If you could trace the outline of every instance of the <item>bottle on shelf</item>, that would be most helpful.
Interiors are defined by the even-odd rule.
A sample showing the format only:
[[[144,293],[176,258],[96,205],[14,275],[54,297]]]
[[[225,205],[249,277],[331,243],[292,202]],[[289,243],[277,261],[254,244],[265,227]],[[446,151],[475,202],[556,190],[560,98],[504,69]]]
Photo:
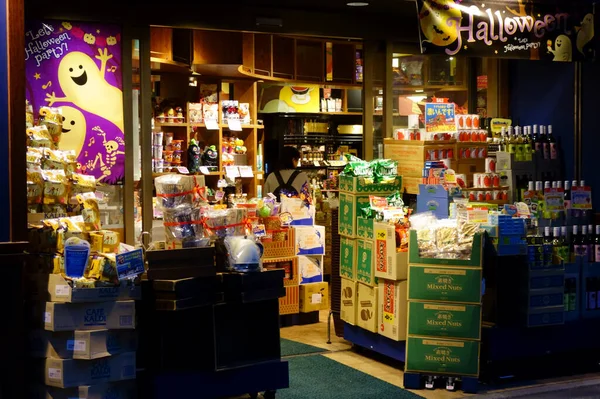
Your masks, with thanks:
[[[552,242],[553,254],[553,260],[555,261],[559,261],[562,255],[561,252],[562,248],[561,241],[560,227],[554,227],[553,230],[553,238]]]
[[[593,225],[588,225],[587,227],[587,231],[588,233],[586,237],[585,244],[586,244],[587,260],[589,262],[594,262],[594,234]]]
[[[540,140],[540,137],[538,133],[538,125],[534,123],[533,127],[533,131],[532,135],[533,141],[533,150],[539,154],[542,152],[542,144]]]
[[[572,234],[570,240],[569,246],[571,255],[573,258],[578,255],[578,247],[579,243],[578,230],[578,226],[573,224],[572,229]]]
[[[515,155],[516,158],[516,153],[517,147],[516,138],[514,135],[514,131],[512,126],[508,126],[507,133],[508,152]]]
[[[504,152],[507,152],[508,150],[508,143],[506,135],[506,130],[504,126],[501,128],[500,139],[500,150]]]
[[[543,159],[550,159],[550,152],[549,143],[546,136],[546,130],[545,132],[546,127],[544,125],[540,125],[540,138],[542,149]]]
[[[514,129],[515,140],[514,138],[515,146],[515,159],[518,161],[523,161],[524,159],[524,142],[522,134],[522,131],[520,126],[515,126]]]
[[[547,140],[549,148],[549,159],[556,160],[558,157],[558,151],[556,139],[554,137],[552,133],[552,125],[548,125],[547,130],[548,128]]]
[[[524,147],[524,161],[532,161],[533,151],[533,147],[532,142],[533,142],[531,134],[531,126],[526,126],[526,130],[524,135],[524,139],[523,143]]]
[[[596,227],[594,239],[594,258],[593,262],[600,262],[600,225],[596,225]]]
[[[560,230],[560,255],[564,262],[570,262],[570,248],[568,244],[567,230],[567,226],[561,226]]]
[[[588,253],[587,254],[588,248],[587,225],[582,225],[581,228],[581,232],[579,240],[578,248],[576,253],[577,255],[583,257],[581,258],[587,259]]]

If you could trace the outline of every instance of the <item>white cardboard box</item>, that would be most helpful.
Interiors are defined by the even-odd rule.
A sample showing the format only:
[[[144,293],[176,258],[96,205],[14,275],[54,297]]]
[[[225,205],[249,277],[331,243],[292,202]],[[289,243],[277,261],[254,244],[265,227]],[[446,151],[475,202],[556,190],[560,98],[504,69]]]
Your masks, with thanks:
[[[298,255],[298,267],[300,280],[300,284],[304,284],[322,282],[323,280],[323,255],[314,256],[310,256]]]
[[[294,226],[296,243],[296,255],[325,255],[325,227],[316,225],[314,226]]]

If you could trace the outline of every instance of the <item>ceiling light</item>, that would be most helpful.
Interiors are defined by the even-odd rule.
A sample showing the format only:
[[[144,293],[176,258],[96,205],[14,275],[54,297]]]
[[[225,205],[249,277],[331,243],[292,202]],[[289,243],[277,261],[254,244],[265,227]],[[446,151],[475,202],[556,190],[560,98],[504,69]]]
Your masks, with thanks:
[[[369,2],[361,1],[352,1],[354,2],[349,2],[348,1],[347,6],[355,7],[359,7],[368,6],[369,4]]]

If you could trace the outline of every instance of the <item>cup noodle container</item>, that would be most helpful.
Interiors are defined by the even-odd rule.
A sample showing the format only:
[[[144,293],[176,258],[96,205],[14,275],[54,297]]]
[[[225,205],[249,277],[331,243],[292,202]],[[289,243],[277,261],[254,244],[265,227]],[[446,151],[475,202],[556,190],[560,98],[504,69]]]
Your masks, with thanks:
[[[474,187],[477,188],[492,188],[493,181],[493,177],[491,173],[475,173],[474,175],[473,173]]]
[[[491,174],[492,186],[492,187],[496,188],[500,187],[500,178],[499,174],[495,173],[489,173],[490,176]]]
[[[486,158],[485,161],[485,172],[488,173],[495,173],[496,171],[496,159],[494,158]]]
[[[460,115],[455,115],[455,117],[457,125],[457,130],[463,130],[467,129],[466,124],[466,115],[458,114]]]
[[[162,146],[163,140],[163,132],[156,132],[154,133],[153,134],[153,145],[158,146]]]
[[[480,116],[477,114],[473,115],[470,115],[471,119],[472,128],[475,129],[479,129],[480,127]]]

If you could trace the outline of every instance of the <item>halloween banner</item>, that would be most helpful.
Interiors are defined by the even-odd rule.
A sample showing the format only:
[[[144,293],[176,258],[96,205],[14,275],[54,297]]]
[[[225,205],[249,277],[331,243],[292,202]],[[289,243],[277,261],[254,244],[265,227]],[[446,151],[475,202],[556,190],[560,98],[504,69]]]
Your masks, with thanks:
[[[467,56],[517,58],[536,60],[548,60],[565,62],[591,60],[595,57],[594,22],[593,6],[579,3],[553,1],[535,2],[528,0],[494,0],[490,1],[456,0],[418,0],[421,49],[423,54],[444,54],[448,56],[462,55]]]
[[[101,183],[116,184],[123,180],[124,172],[124,153],[123,103],[121,65],[121,35],[119,26],[99,24],[49,20],[28,22],[25,30],[26,86],[26,98],[32,106],[37,119],[40,106],[50,106],[60,108],[63,120],[63,131],[59,145],[60,150],[73,150],[77,153],[78,167],[82,173],[95,176]]]

